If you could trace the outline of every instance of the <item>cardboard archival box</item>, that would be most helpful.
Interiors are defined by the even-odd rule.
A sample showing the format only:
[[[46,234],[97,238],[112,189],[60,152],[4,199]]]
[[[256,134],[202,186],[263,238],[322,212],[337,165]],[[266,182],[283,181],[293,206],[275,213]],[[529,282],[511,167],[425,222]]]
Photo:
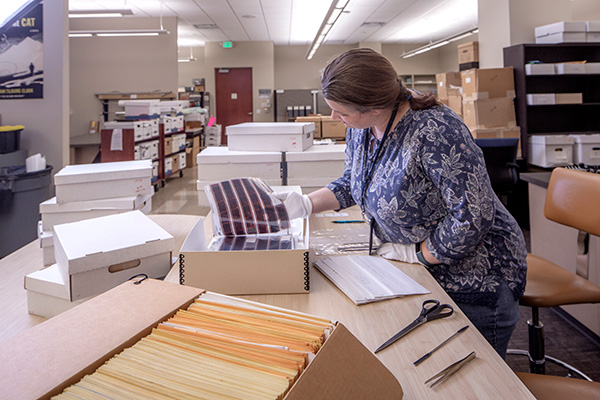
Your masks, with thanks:
[[[457,46],[458,52],[458,63],[461,64],[473,62],[479,62],[478,41],[474,41],[463,44]]]
[[[461,94],[458,89],[461,85],[461,72],[447,72],[445,73],[440,73],[436,74],[437,91],[437,95],[439,99],[446,99],[451,95]]]
[[[198,173],[198,179],[202,181],[218,181],[235,178],[244,177],[255,177],[270,180],[277,180],[281,183],[281,168],[282,156],[281,152],[265,152],[249,151],[233,151],[225,147],[207,147],[199,153],[197,157]]]
[[[342,121],[333,119],[332,120],[331,116],[322,116],[321,125],[322,123],[322,138],[346,139],[346,127]]]
[[[508,97],[515,97],[513,67],[506,67],[504,68],[481,69],[475,68],[464,71],[461,71],[462,91],[464,100],[471,100],[495,98]]]
[[[68,292],[66,288],[66,284],[59,269],[58,265],[54,264],[46,268],[39,270],[27,275],[25,278],[24,286],[27,291],[27,297],[28,313],[47,318],[51,318],[88,300],[91,296],[74,301],[70,301]]]
[[[344,171],[345,163],[345,154],[346,144],[333,144],[331,145],[314,145],[302,152],[287,152],[285,155],[287,178],[309,178],[325,176],[336,177],[340,177]]]
[[[302,151],[312,145],[315,126],[314,122],[249,122],[226,127],[227,142],[230,150],[245,151]]]
[[[50,231],[54,225],[72,222],[130,211],[139,210],[146,214],[151,211],[151,200],[153,193],[141,195],[115,198],[63,203],[57,203],[56,196],[39,204],[39,211],[42,218],[43,230]]]
[[[583,100],[582,93],[556,93],[556,104],[582,104]]]
[[[448,97],[447,102],[448,107],[454,111],[456,113],[462,118],[463,114],[462,95],[457,95],[459,96],[452,96]]]
[[[180,250],[180,284],[188,286],[204,287],[209,290],[227,294],[276,294],[309,293],[309,238],[308,219],[299,219],[291,221],[293,232],[298,232],[300,236],[296,248],[283,250],[259,250],[217,251],[209,250],[208,246],[213,237],[213,218],[211,211],[207,216],[196,224],[189,233]],[[293,190],[299,192],[301,188],[288,186],[275,189],[280,192]]]
[[[569,62],[565,63],[554,63],[555,69],[555,73],[559,75],[566,74],[586,74],[586,63],[582,62]]]
[[[568,135],[574,139],[574,164],[584,163],[590,165],[600,165],[600,134],[578,135]]]
[[[528,139],[529,148],[528,161],[531,164],[546,168],[572,164],[573,162],[573,154],[574,138],[566,135],[530,135]]]
[[[140,160],[138,161],[129,161],[71,165],[66,166],[54,175],[55,190],[58,203],[102,199],[154,193],[151,183],[152,173],[152,160]]]
[[[47,399],[62,392],[66,387],[78,382],[82,377],[93,372],[113,356],[137,342],[161,322],[171,317],[178,310],[187,307],[205,290],[148,279],[137,284],[133,281],[126,282],[119,286],[32,328],[0,343],[0,385],[6,398],[17,399]],[[338,322],[333,332],[312,361],[284,398],[288,400],[310,399],[315,400],[344,400],[354,398],[371,398],[381,400],[401,399],[403,395],[401,385],[385,366],[343,325]]]
[[[70,301],[99,294],[125,281],[134,275],[142,273],[152,278],[163,278],[171,268],[171,255],[175,238],[138,210],[124,213],[54,226],[54,243],[56,260],[68,288]]]
[[[496,98],[467,101],[463,101],[463,119],[465,123],[470,129],[481,128],[510,127],[516,126],[516,117],[512,98],[505,97],[503,98]]]
[[[314,123],[315,127],[315,130],[313,136],[314,139],[318,139],[322,137],[322,133],[321,120],[322,120],[321,115],[311,115],[307,116],[300,116],[296,117],[296,122],[298,122],[305,123],[310,122]]]

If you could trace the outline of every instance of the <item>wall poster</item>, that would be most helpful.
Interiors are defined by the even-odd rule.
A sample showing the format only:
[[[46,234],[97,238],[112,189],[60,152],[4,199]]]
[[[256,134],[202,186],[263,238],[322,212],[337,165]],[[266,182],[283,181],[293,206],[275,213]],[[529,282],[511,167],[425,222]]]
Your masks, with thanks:
[[[3,22],[0,28],[0,100],[7,99],[36,99],[43,98],[43,60],[43,0],[28,0]]]

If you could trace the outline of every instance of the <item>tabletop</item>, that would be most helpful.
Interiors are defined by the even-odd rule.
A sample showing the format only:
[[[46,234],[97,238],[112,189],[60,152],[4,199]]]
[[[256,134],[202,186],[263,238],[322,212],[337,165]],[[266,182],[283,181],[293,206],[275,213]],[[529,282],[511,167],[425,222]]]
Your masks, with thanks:
[[[375,355],[397,378],[402,386],[406,399],[459,399],[504,398],[535,399],[532,395],[431,276],[422,265],[393,262],[393,264],[432,293],[424,295],[415,295],[357,306],[315,268],[310,269],[310,294],[240,296],[248,299],[317,315],[341,322],[372,352],[376,348],[416,318],[420,311],[422,302],[427,299],[435,299],[454,306],[455,312],[451,317],[432,321],[416,329],[386,349]],[[42,253],[37,240],[0,260],[0,272],[3,276],[0,293],[0,322],[3,327],[0,331],[0,342],[44,321],[44,318],[27,314],[27,294],[23,284],[24,275],[42,268]],[[331,244],[335,238],[337,243],[362,242],[368,237],[368,225],[363,223],[338,224],[330,222],[341,217],[334,213],[314,215],[310,220],[311,242],[315,243],[311,252],[311,259],[327,253],[336,254],[336,246]],[[153,214],[151,218],[176,238],[173,251],[177,253],[190,229],[200,220],[200,216]],[[424,384],[427,379],[454,362],[468,355],[471,351],[475,351],[478,357],[469,363],[447,381],[433,390]],[[465,325],[471,325],[469,329],[441,348],[419,366],[412,363]],[[175,266],[165,280],[177,281],[177,271]],[[346,219],[360,219],[360,212],[352,209]]]

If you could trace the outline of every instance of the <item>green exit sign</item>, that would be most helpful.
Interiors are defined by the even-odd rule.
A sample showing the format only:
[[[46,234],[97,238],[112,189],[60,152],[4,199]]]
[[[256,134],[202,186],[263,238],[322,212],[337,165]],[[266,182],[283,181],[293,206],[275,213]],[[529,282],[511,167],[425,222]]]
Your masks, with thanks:
[[[233,43],[230,41],[225,41],[227,42],[223,42],[223,48],[231,48],[233,47]]]

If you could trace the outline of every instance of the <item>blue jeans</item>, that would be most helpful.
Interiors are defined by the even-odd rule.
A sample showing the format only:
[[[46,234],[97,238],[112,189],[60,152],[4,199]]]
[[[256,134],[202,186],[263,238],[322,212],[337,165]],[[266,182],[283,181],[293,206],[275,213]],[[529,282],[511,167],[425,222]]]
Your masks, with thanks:
[[[505,358],[510,338],[515,327],[520,317],[519,305],[508,286],[504,282],[499,289],[499,297],[497,303],[493,306],[487,306],[474,304],[460,303],[456,303],[459,307],[480,332],[495,349],[502,358]]]

